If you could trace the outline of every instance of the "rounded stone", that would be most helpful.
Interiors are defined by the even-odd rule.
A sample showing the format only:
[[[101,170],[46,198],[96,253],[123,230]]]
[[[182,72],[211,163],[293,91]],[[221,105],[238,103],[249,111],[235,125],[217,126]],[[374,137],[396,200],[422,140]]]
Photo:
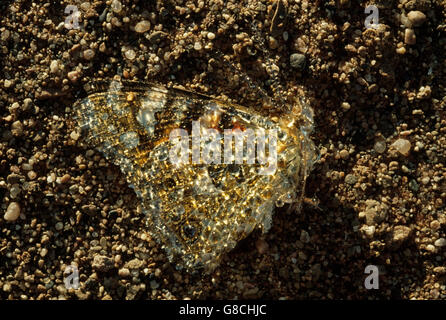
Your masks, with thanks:
[[[84,59],[88,60],[92,60],[94,58],[95,54],[95,52],[91,49],[86,49],[83,53],[83,55]]]
[[[126,59],[131,60],[131,61],[135,59],[136,58],[136,54],[134,50],[132,49],[128,49],[127,51],[126,49],[124,56],[125,54]]]
[[[5,80],[4,81],[4,87],[6,88],[10,88],[12,86],[13,82],[11,80],[7,79]]]
[[[31,170],[32,171],[30,171],[27,173],[28,177],[30,180],[34,180],[37,176],[36,172],[35,172]]]
[[[138,22],[135,27],[135,31],[138,33],[143,33],[147,32],[150,28],[151,26],[150,22],[146,20],[141,20],[143,21]]]
[[[407,16],[411,23],[415,26],[420,26],[425,22],[427,17],[426,16],[423,12],[419,11],[410,11]]]
[[[9,39],[10,35],[10,31],[6,29],[7,30],[2,31],[0,35],[0,39],[3,41],[7,41]]]
[[[16,202],[11,202],[8,207],[4,215],[4,219],[7,221],[13,221],[17,220],[20,215],[20,205]]]
[[[345,178],[345,183],[352,185],[356,183],[358,179],[354,174],[347,174]]]
[[[209,40],[214,40],[216,36],[214,33],[210,32],[208,32],[207,37]]]
[[[345,160],[349,158],[349,154],[348,150],[344,149],[342,150],[341,150],[339,154],[341,158]]]
[[[120,270],[119,268],[118,274],[120,277],[125,278],[130,276],[130,272],[128,268],[121,268]]]
[[[111,9],[112,7],[113,12],[118,13],[120,13],[122,10],[122,6],[121,2],[117,0],[113,0],[111,4]]]
[[[70,81],[74,83],[75,82],[79,79],[80,75],[81,74],[77,71],[70,71],[72,72],[68,72],[67,76]]]
[[[446,246],[446,239],[444,238],[440,238],[436,240],[434,244],[437,247],[442,247]]]
[[[351,107],[351,106],[348,102],[344,102],[341,104],[341,108],[345,111],[348,111]]]
[[[386,148],[386,142],[383,140],[378,140],[380,141],[376,141],[374,145],[374,149],[376,152],[381,154],[385,152]]]
[[[290,66],[296,69],[303,70],[305,67],[306,63],[306,59],[305,55],[299,53],[295,53],[290,56]]]

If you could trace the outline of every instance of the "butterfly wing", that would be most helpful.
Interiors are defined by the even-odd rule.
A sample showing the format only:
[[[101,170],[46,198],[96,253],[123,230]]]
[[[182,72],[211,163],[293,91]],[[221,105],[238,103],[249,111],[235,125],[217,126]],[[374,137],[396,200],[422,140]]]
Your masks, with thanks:
[[[153,85],[126,86],[118,82],[112,82],[107,90],[94,93],[76,103],[79,124],[87,133],[87,139],[101,151],[110,161],[119,166],[142,201],[147,217],[149,232],[162,243],[171,261],[178,261],[178,265],[191,269],[204,266],[211,270],[216,266],[222,253],[233,248],[237,242],[245,237],[257,226],[267,231],[271,224],[271,218],[275,204],[296,201],[297,195],[302,189],[305,176],[305,149],[302,145],[307,140],[296,127],[288,126],[289,122],[270,119],[241,107],[224,103],[205,96],[197,95],[186,91],[169,89]],[[201,154],[210,145],[220,153],[225,149],[225,130],[241,132],[273,131],[277,133],[275,147],[279,151],[276,158],[276,166],[273,174],[261,174],[262,165],[258,163],[247,164],[245,145],[242,163],[237,163],[232,156],[230,164],[222,154],[219,161],[211,162],[193,161],[194,123],[200,123],[199,133]],[[190,148],[186,163],[172,163],[170,151],[176,146],[170,135],[177,128],[187,133],[187,144]],[[218,139],[209,142],[211,128]],[[226,146],[235,147],[235,139]]]

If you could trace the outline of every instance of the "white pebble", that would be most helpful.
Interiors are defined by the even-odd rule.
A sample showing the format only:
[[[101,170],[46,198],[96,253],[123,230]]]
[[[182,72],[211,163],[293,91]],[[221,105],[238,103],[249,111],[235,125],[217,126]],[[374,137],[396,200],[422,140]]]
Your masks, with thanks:
[[[20,215],[20,207],[18,203],[16,202],[11,202],[8,207],[4,215],[4,219],[7,221],[13,221],[17,220]]]
[[[11,87],[13,83],[11,80],[6,79],[5,81],[4,79],[4,87],[7,88]]]
[[[200,42],[195,42],[194,47],[195,50],[198,51],[202,50],[202,46]]]
[[[446,246],[446,239],[444,238],[440,238],[436,240],[434,244],[437,247],[442,247]]]
[[[79,133],[76,131],[72,131],[70,134],[70,138],[76,141],[76,139],[77,141],[79,137]]]
[[[125,55],[126,59],[131,60],[131,61],[135,59],[136,55],[135,51],[131,49],[129,49],[125,51]]]
[[[118,275],[121,277],[125,278],[129,276],[130,276],[130,272],[128,268],[121,268],[120,270],[119,268]]]
[[[149,30],[151,26],[150,22],[146,20],[145,20],[138,22],[135,27],[135,31],[138,33],[143,33]]]
[[[207,36],[209,40],[212,40],[216,38],[214,37],[216,37],[214,33],[210,32],[208,32]]]
[[[50,65],[50,73],[57,73],[59,70],[59,62],[57,60],[53,60]]]
[[[394,148],[400,153],[405,156],[408,156],[409,152],[411,148],[411,144],[408,140],[404,139],[399,139],[395,141],[391,146]]]
[[[113,12],[117,13],[121,12],[122,8],[122,6],[121,2],[117,0],[113,0],[111,4],[111,5]]]

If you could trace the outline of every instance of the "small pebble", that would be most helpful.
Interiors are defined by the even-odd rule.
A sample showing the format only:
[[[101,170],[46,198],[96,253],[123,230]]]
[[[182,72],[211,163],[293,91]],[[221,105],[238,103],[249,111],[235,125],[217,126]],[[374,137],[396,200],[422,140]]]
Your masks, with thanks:
[[[16,184],[15,183],[12,187],[11,185],[10,191],[9,189],[10,197],[13,199],[17,198],[17,197],[21,192],[21,190],[20,185]]]
[[[216,36],[215,35],[214,33],[210,32],[207,33],[207,38],[210,40],[214,40]]]
[[[277,40],[273,37],[269,37],[269,45],[270,49],[274,50],[278,48],[279,45]]]
[[[357,182],[358,178],[353,174],[347,174],[345,178],[345,182],[348,184],[353,185]]]
[[[119,268],[118,274],[120,277],[125,278],[130,276],[130,270],[127,268],[121,268],[120,270]]]
[[[202,46],[200,42],[195,42],[194,44],[194,48],[197,52],[198,51],[202,50]]]
[[[77,71],[70,71],[72,72],[68,72],[67,76],[70,81],[74,83],[79,79],[80,73]]]
[[[11,125],[11,131],[14,136],[21,136],[23,132],[23,124],[18,120]]]
[[[348,111],[351,107],[351,106],[348,102],[344,102],[341,104],[341,108],[345,111]]]
[[[444,238],[440,238],[436,240],[434,244],[437,247],[442,247],[446,246],[446,239]]]
[[[409,227],[399,225],[394,227],[393,236],[393,241],[396,242],[400,242],[404,241],[410,236],[411,230]]]
[[[57,222],[55,226],[55,227],[57,231],[61,231],[63,229],[64,225],[62,222]]]
[[[413,45],[416,44],[416,37],[413,29],[408,28],[406,29],[405,30],[405,35],[404,40],[405,44]]]
[[[146,32],[150,29],[151,25],[149,21],[145,20],[138,22],[135,27],[135,31],[138,33],[144,33]]]
[[[83,55],[84,59],[88,60],[92,60],[94,58],[95,54],[95,52],[91,49],[86,49],[83,53]]]
[[[10,88],[12,86],[13,82],[10,80],[6,79],[5,81],[4,79],[4,87],[6,88]]]
[[[4,292],[10,292],[11,290],[11,284],[7,283],[5,283],[2,288]]]
[[[0,38],[3,41],[7,41],[9,39],[10,35],[10,31],[6,29],[7,30],[5,30],[1,33]]]
[[[11,114],[12,113],[13,113],[20,108],[20,106],[18,102],[14,102],[11,106],[11,107],[8,108]]]
[[[376,152],[381,154],[385,152],[386,148],[386,142],[383,140],[380,140],[376,141],[374,145],[374,149]]]
[[[131,61],[132,61],[136,58],[136,54],[134,50],[133,49],[129,49],[125,51],[125,55],[126,59],[127,59]]]
[[[440,229],[441,227],[441,223],[437,220],[433,220],[430,224],[431,229],[435,230],[436,231]]]
[[[411,23],[416,27],[420,26],[425,22],[427,17],[426,16],[423,12],[419,11],[410,11],[407,16]]]
[[[290,66],[296,69],[303,70],[305,67],[306,63],[306,59],[305,55],[299,53],[295,53],[291,55],[290,56]]]
[[[91,8],[91,4],[88,2],[83,2],[83,4],[82,2],[80,6],[81,10],[82,10],[86,12],[87,11]]]
[[[4,215],[4,219],[7,221],[13,221],[17,220],[20,215],[20,205],[16,202],[11,202],[8,207]]]
[[[56,177],[54,173],[51,173],[51,174],[47,176],[47,182],[49,183],[53,183],[56,179]]]
[[[113,0],[111,4],[111,9],[112,7],[113,12],[118,13],[120,13],[122,10],[122,6],[121,2],[117,0]]]
[[[43,257],[45,257],[47,255],[48,251],[48,249],[44,248],[42,248],[40,252],[40,256]]]
[[[66,174],[62,176],[60,180],[60,183],[63,184],[67,183],[70,179],[72,177],[68,174]]]
[[[107,272],[114,268],[114,264],[113,259],[110,258],[106,256],[100,255],[95,255],[93,259],[93,261],[91,265],[93,269],[94,269],[101,272]]]
[[[30,180],[34,180],[37,176],[36,172],[35,172],[31,170],[32,171],[30,171],[27,173],[28,177]]]
[[[408,156],[411,148],[411,144],[408,140],[399,138],[401,139],[396,140],[391,146],[396,149],[399,153],[405,156]]]
[[[70,138],[76,141],[78,140],[80,136],[79,132],[78,132],[75,130],[70,133]]]
[[[403,55],[406,53],[406,49],[403,45],[403,47],[397,48],[396,51],[398,54]]]
[[[50,65],[50,73],[57,73],[59,70],[59,62],[57,60],[53,60]]]
[[[345,160],[349,158],[349,153],[348,151],[344,149],[345,150],[341,150],[339,154],[341,158]]]
[[[363,225],[360,230],[364,233],[367,237],[372,238],[374,234],[376,229],[375,226],[373,226]]]

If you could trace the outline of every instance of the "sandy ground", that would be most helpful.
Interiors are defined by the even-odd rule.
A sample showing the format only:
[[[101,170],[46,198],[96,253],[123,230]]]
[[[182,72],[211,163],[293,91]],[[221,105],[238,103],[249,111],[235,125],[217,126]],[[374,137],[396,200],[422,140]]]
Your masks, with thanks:
[[[214,299],[255,298],[280,299],[444,299],[446,295],[446,212],[446,90],[446,2],[441,0],[361,1],[283,1],[285,10],[276,13],[276,3],[269,1],[78,1],[33,1],[23,0],[0,2],[0,239],[0,299]],[[154,81],[165,84],[173,84],[254,108],[266,108],[258,97],[261,90],[271,96],[304,96],[315,111],[315,130],[312,136],[322,155],[308,179],[305,203],[300,213],[277,210],[270,233],[262,235],[257,230],[225,256],[219,267],[211,275],[192,275],[174,268],[159,245],[147,234],[139,202],[117,167],[107,162],[98,151],[84,143],[73,117],[72,105],[93,80],[114,78],[117,74],[124,79]],[[65,267],[74,264],[79,269],[80,289],[67,289],[63,283]],[[364,287],[365,269],[369,264],[379,267],[379,289],[369,290]],[[366,7],[373,4],[380,10],[378,29],[365,28]],[[80,17],[77,29],[68,30],[63,23],[71,11],[64,12],[69,4],[77,6]],[[250,89],[248,76],[256,86]]]

